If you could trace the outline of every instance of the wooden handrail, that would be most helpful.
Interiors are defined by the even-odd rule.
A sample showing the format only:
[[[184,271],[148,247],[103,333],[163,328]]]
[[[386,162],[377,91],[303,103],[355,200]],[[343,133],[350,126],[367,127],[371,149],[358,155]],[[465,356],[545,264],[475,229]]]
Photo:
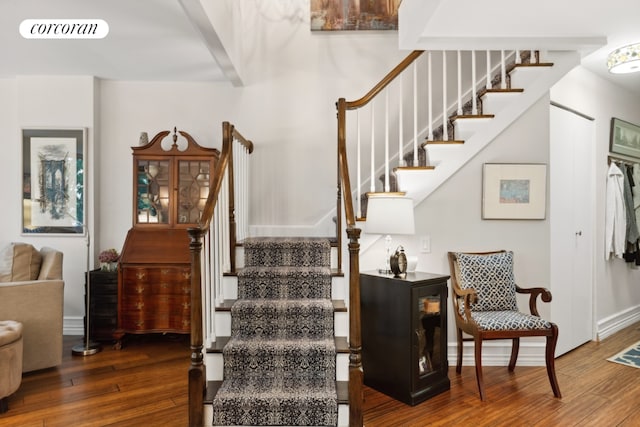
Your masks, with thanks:
[[[424,52],[423,50],[414,50],[399,64],[392,70],[377,84],[365,95],[358,100],[346,102],[345,107],[348,110],[359,108],[367,104],[376,96],[396,78]]]
[[[223,136],[222,149],[213,173],[213,180],[198,226],[187,229],[190,240],[191,270],[191,333],[190,337],[191,361],[188,377],[189,411],[189,427],[201,427],[204,423],[204,394],[206,390],[206,368],[204,364],[203,347],[203,326],[201,273],[202,269],[202,259],[201,255],[204,237],[209,230],[222,185],[228,168],[233,166],[233,142],[238,141],[250,154],[253,150],[252,142],[243,137],[229,122],[223,122]],[[235,228],[231,234],[231,251],[235,251]],[[229,191],[231,200],[233,200],[233,179],[231,179]]]
[[[344,202],[346,232],[349,239],[350,272],[349,283],[349,425],[353,427],[361,427],[363,423],[362,407],[363,403],[363,382],[361,321],[360,308],[361,304],[359,260],[359,241],[361,230],[356,227],[356,221],[348,162],[346,138],[346,111],[360,108],[367,104],[396,78],[424,52],[419,50],[412,52],[365,95],[360,99],[353,101],[348,101],[340,97],[336,104],[337,112],[338,189],[337,208],[337,217],[341,216],[341,202]],[[338,233],[338,244],[341,248],[340,232]]]

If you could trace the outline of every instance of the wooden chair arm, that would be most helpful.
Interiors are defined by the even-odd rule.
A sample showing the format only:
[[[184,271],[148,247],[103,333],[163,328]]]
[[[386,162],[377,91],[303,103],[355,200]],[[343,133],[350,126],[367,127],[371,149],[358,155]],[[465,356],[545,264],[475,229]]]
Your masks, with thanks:
[[[522,288],[516,285],[516,292],[523,294],[529,294],[529,307],[531,314],[540,317],[537,308],[537,298],[540,294],[542,302],[551,302],[552,296],[549,290],[545,288],[540,287],[528,288]]]
[[[471,322],[471,315],[470,308],[471,304],[477,302],[478,298],[476,291],[473,289],[462,289],[455,284],[452,288],[456,300],[463,300],[464,304],[464,318],[465,322]],[[456,315],[460,315],[458,309],[458,304],[456,304]]]

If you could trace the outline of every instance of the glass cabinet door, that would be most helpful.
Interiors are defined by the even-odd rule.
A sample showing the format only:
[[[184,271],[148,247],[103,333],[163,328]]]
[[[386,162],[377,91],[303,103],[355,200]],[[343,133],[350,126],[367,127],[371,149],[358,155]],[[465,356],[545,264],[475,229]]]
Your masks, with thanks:
[[[148,160],[138,159],[136,165],[136,172],[137,176],[136,187],[136,207],[137,213],[136,220],[138,224],[150,224],[154,223],[169,224],[170,170],[170,164],[169,160]]]
[[[412,289],[413,300],[416,305],[412,311],[412,323],[414,334],[413,359],[415,364],[413,369],[413,383],[415,387],[420,388],[426,387],[433,383],[435,378],[446,377],[448,368],[446,340],[446,286],[423,286]]]
[[[211,162],[208,160],[178,160],[178,184],[177,223],[182,224],[196,223],[200,220],[202,212],[208,196],[210,180],[210,166]]]

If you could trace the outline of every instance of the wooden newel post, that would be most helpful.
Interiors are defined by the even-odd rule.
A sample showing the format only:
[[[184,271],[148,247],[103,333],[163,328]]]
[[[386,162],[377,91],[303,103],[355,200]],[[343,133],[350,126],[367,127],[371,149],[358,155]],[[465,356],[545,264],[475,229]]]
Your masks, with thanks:
[[[204,410],[203,406],[205,389],[206,374],[203,359],[202,302],[201,279],[201,262],[202,242],[205,231],[199,227],[187,229],[190,239],[191,273],[191,314],[190,318],[191,332],[190,336],[191,362],[188,377],[189,409],[189,427],[201,427],[204,423]]]
[[[359,266],[359,241],[361,230],[357,228],[348,227],[347,234],[349,238],[350,266],[349,293],[350,338],[349,343],[349,426],[354,427],[361,427],[363,424],[363,416],[362,412],[363,400],[363,381],[361,331],[361,302]]]

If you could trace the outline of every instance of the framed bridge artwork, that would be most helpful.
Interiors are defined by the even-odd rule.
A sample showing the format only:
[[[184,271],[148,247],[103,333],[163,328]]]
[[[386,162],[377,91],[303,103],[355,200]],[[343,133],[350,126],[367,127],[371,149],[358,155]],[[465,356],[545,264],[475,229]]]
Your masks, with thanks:
[[[311,30],[316,31],[368,30],[398,30],[398,10],[401,0],[369,0],[365,1],[355,0],[310,0],[310,20]]]
[[[34,234],[84,235],[85,219],[85,164],[86,128],[76,129],[22,129],[22,234]]]
[[[640,126],[638,126],[617,118],[612,118],[611,122],[610,141],[610,152],[616,154],[632,157],[640,161]]]
[[[546,209],[546,182],[547,168],[546,164],[483,164],[483,174],[482,219],[545,219]]]

